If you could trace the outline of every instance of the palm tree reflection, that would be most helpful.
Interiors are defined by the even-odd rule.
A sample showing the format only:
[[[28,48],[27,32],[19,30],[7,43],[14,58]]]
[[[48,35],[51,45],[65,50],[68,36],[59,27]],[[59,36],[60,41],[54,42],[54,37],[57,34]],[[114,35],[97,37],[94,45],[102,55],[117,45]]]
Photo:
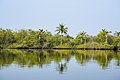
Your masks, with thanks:
[[[67,63],[66,62],[64,63],[61,62],[57,64],[57,68],[56,68],[58,72],[59,70],[59,74],[62,74],[67,71]]]

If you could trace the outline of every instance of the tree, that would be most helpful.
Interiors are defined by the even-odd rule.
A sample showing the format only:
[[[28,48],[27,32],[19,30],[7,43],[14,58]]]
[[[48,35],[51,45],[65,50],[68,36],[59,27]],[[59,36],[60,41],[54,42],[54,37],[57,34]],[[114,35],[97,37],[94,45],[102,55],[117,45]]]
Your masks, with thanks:
[[[62,44],[62,38],[63,34],[67,34],[68,30],[67,26],[66,28],[64,24],[59,24],[59,26],[55,28],[58,28],[56,30],[57,34],[61,34],[61,46]]]
[[[77,36],[76,38],[79,42],[80,41],[81,44],[84,44],[84,41],[86,44],[86,39],[87,37],[86,32],[82,31],[84,32],[80,32]]]
[[[106,38],[106,43],[108,43],[108,34],[112,32],[110,31],[105,30],[107,29],[102,29],[102,31],[104,34]]]
[[[120,47],[120,32],[115,31],[117,32],[114,33],[114,46],[116,47]]]
[[[5,48],[13,43],[14,43],[14,38],[12,30],[8,29],[5,30],[0,28],[0,48]]]
[[[112,35],[108,34],[112,32],[110,31],[105,30],[107,29],[102,29],[98,34],[95,39],[98,43],[111,44],[112,44],[113,39],[112,41],[113,37],[112,39]]]
[[[45,31],[43,29],[39,29],[39,45],[43,48],[45,41],[46,41],[45,36]]]
[[[114,33],[115,37],[119,38],[120,36],[120,32],[115,31],[117,32]]]

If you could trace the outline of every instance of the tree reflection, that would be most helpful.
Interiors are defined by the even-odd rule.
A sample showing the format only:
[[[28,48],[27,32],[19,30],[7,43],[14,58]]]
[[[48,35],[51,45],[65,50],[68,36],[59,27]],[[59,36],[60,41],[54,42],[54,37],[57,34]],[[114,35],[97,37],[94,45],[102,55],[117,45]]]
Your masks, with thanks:
[[[83,65],[89,61],[91,57],[89,53],[83,50],[84,51],[79,50],[81,51],[77,51],[75,55],[75,57],[77,61],[78,64],[82,64]]]
[[[48,50],[1,50],[0,53],[0,69],[3,69],[1,68],[6,67],[13,63],[13,64],[17,64],[20,67],[27,67],[31,68],[32,67],[37,66],[41,68],[42,68],[46,65],[48,65],[52,63],[54,61],[55,64],[57,64],[56,69],[60,74],[63,74],[66,70],[67,72],[67,64],[69,64],[69,60],[72,58],[75,58],[78,64],[83,65],[87,64],[90,60],[94,60],[96,62],[104,69],[108,68],[111,61],[114,60],[115,60],[115,64],[116,66],[120,66],[120,52],[106,51],[91,51],[93,50],[89,51],[88,49],[88,51],[82,50],[54,50],[56,51]]]
[[[67,71],[67,63],[66,62],[64,63],[60,62],[62,63],[57,64],[57,72],[58,70],[60,74],[62,74]]]
[[[95,53],[94,58],[98,63],[101,67],[102,66],[103,69],[107,68],[109,64],[113,57],[112,56],[113,54],[109,52],[105,51],[102,51],[98,53]]]
[[[114,54],[114,57],[116,61],[116,66],[120,66],[120,52],[114,52],[115,56]]]

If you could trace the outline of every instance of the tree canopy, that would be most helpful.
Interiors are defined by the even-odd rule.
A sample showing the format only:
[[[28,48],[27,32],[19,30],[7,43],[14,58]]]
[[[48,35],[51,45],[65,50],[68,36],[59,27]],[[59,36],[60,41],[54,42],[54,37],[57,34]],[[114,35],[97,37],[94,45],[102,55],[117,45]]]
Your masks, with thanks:
[[[57,34],[56,32],[56,34],[52,34],[52,33],[46,30],[41,29],[37,30],[27,29],[23,29],[16,31],[14,31],[10,29],[4,29],[0,28],[0,47],[1,49],[6,48],[43,48],[41,49],[46,48],[74,48],[72,47],[77,48],[84,48],[82,47],[91,48],[91,47],[98,48],[111,48],[116,47],[120,48],[120,32],[116,31],[117,32],[113,33],[111,31],[104,29],[100,30],[100,32],[94,36],[87,34],[87,32],[82,32],[78,33],[76,37],[73,37],[68,34],[67,35],[68,30],[68,26],[67,28],[64,24],[59,24],[58,28],[57,26],[56,29]]]

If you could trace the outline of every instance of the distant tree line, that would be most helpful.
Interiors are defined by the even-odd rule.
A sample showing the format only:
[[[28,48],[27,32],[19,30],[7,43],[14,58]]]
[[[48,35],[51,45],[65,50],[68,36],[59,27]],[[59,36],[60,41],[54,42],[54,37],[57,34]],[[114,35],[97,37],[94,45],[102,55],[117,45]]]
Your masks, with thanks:
[[[37,30],[27,29],[22,29],[17,31],[13,31],[9,29],[4,29],[0,28],[0,47],[1,49],[8,48],[43,48],[41,49],[46,48],[120,48],[120,32],[118,32],[112,33],[112,32],[105,29],[100,30],[100,32],[94,36],[86,34],[88,33],[86,32],[82,32],[78,33],[76,37],[73,37],[68,34],[67,35],[68,30],[68,26],[67,28],[64,24],[59,24],[57,28],[56,26],[56,34],[53,35],[52,33],[46,30],[41,29]]]

